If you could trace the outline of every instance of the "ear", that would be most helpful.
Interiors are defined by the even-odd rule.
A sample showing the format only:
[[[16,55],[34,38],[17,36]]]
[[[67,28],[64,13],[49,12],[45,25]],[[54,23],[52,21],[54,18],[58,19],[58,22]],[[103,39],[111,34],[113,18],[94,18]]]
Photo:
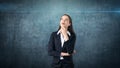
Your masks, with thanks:
[[[70,26],[72,24],[70,23],[67,25]]]

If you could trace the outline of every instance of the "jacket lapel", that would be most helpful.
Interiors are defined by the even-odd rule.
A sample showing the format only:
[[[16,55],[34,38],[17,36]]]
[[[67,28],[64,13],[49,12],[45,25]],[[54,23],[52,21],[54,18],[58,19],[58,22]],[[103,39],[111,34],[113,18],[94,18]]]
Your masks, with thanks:
[[[55,36],[57,36],[56,39],[57,37],[58,46],[61,50],[62,46],[61,48],[61,42],[60,33]]]

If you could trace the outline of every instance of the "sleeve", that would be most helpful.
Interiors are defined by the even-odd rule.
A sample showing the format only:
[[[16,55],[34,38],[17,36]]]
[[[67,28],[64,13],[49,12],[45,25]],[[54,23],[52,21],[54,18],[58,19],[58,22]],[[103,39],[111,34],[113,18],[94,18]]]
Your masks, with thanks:
[[[54,38],[54,32],[53,32],[50,37],[48,44],[48,54],[51,56],[60,56],[60,52],[59,52],[55,50],[55,46],[54,41],[55,43]]]
[[[65,43],[64,41],[64,46],[66,46],[67,51],[70,55],[71,54],[73,53],[76,40],[76,36],[74,35],[72,35],[69,39],[69,41],[68,39]]]

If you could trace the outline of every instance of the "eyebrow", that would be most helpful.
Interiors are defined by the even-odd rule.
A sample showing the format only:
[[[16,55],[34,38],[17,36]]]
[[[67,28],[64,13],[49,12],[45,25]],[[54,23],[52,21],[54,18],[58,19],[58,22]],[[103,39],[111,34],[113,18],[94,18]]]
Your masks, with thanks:
[[[68,20],[70,19],[66,19],[64,20]]]
[[[70,20],[68,18],[64,20]],[[60,21],[62,18],[61,16]]]

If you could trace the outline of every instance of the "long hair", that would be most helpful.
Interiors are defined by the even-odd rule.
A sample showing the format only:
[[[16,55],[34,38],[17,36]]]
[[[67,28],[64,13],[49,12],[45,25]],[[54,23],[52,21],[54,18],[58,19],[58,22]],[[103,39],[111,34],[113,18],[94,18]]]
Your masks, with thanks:
[[[70,24],[69,28],[68,26],[68,31],[73,34],[75,34],[72,23],[72,19],[71,18],[68,14],[64,14],[63,16],[68,16]],[[61,26],[59,26],[58,30],[60,30]]]

